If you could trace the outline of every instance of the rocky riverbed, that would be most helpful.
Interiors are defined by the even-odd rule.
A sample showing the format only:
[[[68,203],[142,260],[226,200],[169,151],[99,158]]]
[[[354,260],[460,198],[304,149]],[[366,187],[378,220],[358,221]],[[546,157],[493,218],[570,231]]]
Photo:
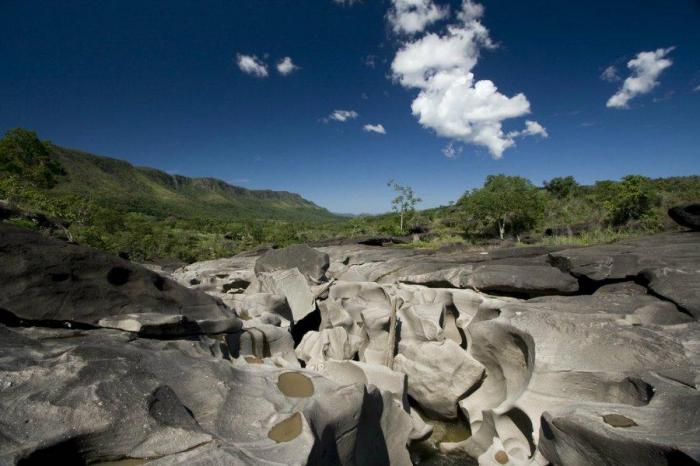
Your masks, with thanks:
[[[451,464],[514,465],[526,464],[613,465],[699,464],[700,454],[700,232],[689,231],[637,238],[609,245],[580,248],[521,247],[478,251],[456,248],[428,252],[348,243],[314,248],[302,245],[192,264],[169,273],[11,226],[0,224],[0,464],[91,464],[129,461],[123,464],[186,465],[328,464],[365,465]]]

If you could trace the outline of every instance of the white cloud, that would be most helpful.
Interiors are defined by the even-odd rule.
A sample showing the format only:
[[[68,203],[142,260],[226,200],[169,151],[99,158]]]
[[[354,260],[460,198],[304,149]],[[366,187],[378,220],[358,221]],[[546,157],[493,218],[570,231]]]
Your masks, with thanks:
[[[290,74],[300,68],[294,64],[291,58],[287,56],[282,59],[278,62],[276,66],[279,73],[285,76]]]
[[[388,18],[395,33],[401,33],[414,34],[423,31],[427,26],[448,16],[450,10],[446,7],[439,7],[431,0],[392,0],[393,5],[388,14]]]
[[[621,79],[618,74],[617,68],[613,65],[611,65],[606,68],[601,75],[601,79],[610,82],[615,82],[620,80]]]
[[[499,159],[504,151],[515,144],[515,138],[537,134],[545,136],[546,130],[533,120],[524,130],[505,134],[502,128],[502,122],[507,119],[520,117],[530,113],[530,103],[522,92],[510,97],[498,91],[497,86],[491,80],[476,80],[472,70],[478,62],[480,49],[494,47],[488,31],[480,21],[484,7],[469,0],[464,0],[458,16],[461,22],[447,27],[447,31],[441,34],[429,33],[419,39],[406,43],[397,53],[392,64],[393,77],[405,87],[418,89],[419,93],[412,103],[412,112],[422,126],[433,130],[440,136],[467,143],[486,146],[494,158]]]
[[[693,90],[693,92],[700,92],[700,85],[697,85]]]
[[[641,52],[633,59],[628,62],[627,66],[632,72],[630,76],[624,80],[621,89],[608,100],[606,105],[610,108],[627,108],[629,101],[639,95],[648,93],[658,85],[658,79],[661,73],[673,63],[667,56],[675,47],[671,47],[665,49],[661,48],[654,51]]]
[[[453,142],[451,142],[441,150],[444,156],[450,159],[454,159],[455,158],[460,154],[462,153],[463,148],[462,146],[458,146],[456,147]]]
[[[386,134],[386,131],[382,124],[378,124],[374,125],[370,124],[367,124],[363,126],[363,130],[367,132],[372,132],[380,134]]]
[[[333,2],[337,4],[351,6],[355,4],[355,3],[359,3],[363,0],[333,0]]]
[[[517,137],[534,136],[539,136],[544,138],[548,138],[548,133],[546,129],[539,123],[535,121],[529,120],[525,120],[525,129],[518,131],[512,131],[508,133],[508,137],[513,138]]]
[[[470,0],[464,0],[461,8],[457,15],[458,19],[465,23],[469,23],[475,21],[480,20],[484,13],[484,9],[483,5],[474,2]]]
[[[355,119],[360,115],[356,111],[350,110],[334,110],[328,117],[323,120],[326,122],[331,121],[344,122],[350,120]]]
[[[247,74],[259,77],[268,77],[268,72],[267,67],[257,56],[253,55],[249,55],[237,54],[237,63],[240,70]]]

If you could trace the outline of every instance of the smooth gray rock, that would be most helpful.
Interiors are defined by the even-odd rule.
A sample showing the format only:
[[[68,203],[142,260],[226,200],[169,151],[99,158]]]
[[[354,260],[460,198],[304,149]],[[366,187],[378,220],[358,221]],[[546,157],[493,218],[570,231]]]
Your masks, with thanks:
[[[328,254],[321,252],[306,245],[301,244],[299,245],[294,245],[284,248],[270,250],[257,259],[254,270],[256,275],[282,270],[286,270],[296,268],[306,277],[315,282],[321,282],[324,278],[329,266],[329,258]]]
[[[425,274],[404,276],[399,279],[401,282],[431,286],[453,286],[457,288],[469,288],[491,293],[521,293],[531,295],[564,294],[571,294],[578,291],[578,281],[570,275],[550,266],[486,264],[473,266],[469,265],[441,270]]]
[[[329,329],[323,329],[319,331],[310,331],[305,334],[295,351],[298,358],[310,364],[315,364],[330,360],[351,360],[357,352],[362,341],[359,337],[353,335],[349,335],[345,329],[341,327],[336,327]]]
[[[632,304],[613,313],[592,305],[587,313],[566,304],[568,297],[550,297],[502,306],[497,317],[473,320],[467,328],[471,338],[470,354],[486,367],[486,376],[482,385],[459,404],[469,418],[474,437],[463,442],[440,446],[446,451],[463,450],[474,456],[481,456],[495,444],[502,445],[509,458],[523,462],[533,461],[560,464],[627,464],[620,455],[638,448],[642,452],[678,450],[678,458],[688,457],[697,462],[700,452],[700,440],[688,427],[700,419],[700,396],[696,389],[698,374],[696,354],[698,323],[694,321],[669,325],[630,323],[628,317],[639,312]],[[590,419],[580,427],[562,427],[563,433],[547,425],[547,413],[551,414],[557,427],[560,416],[568,418],[570,412],[583,413]],[[619,414],[636,421],[640,428],[603,425],[606,414]],[[629,455],[632,464],[658,464],[662,457],[637,453]],[[614,441],[615,434],[600,434],[614,428],[626,431]],[[591,298],[626,297],[618,294],[602,294]],[[620,301],[608,301],[608,311],[620,305]],[[633,303],[641,298],[654,298],[647,296],[626,296]],[[666,306],[670,304],[657,300],[655,305]],[[618,422],[613,415],[610,422]]]
[[[668,215],[677,223],[682,226],[696,231],[700,231],[700,204],[695,203],[674,207],[668,210]]]
[[[630,239],[612,244],[559,251],[550,254],[552,262],[562,269],[576,276],[598,281],[625,279],[629,280],[637,278],[649,282],[648,287],[657,294],[673,302],[697,318],[700,314],[700,232],[683,232],[685,233],[664,234]]]
[[[488,264],[476,268],[473,272],[461,277],[460,288],[472,288],[491,293],[498,293],[521,292],[531,294],[571,294],[578,291],[578,281],[570,275],[548,266],[523,266]]]
[[[208,320],[235,319],[234,315],[221,301],[201,292],[189,289],[140,266],[96,250],[71,244],[45,237],[39,233],[0,223],[0,318],[5,321],[16,320],[31,322],[68,322],[75,325],[98,326],[101,319],[127,314],[159,314],[169,316],[185,316],[191,320]]]
[[[428,412],[439,417],[450,419],[455,419],[458,414],[458,402],[466,392],[479,383],[484,373],[484,367],[451,340],[422,342],[401,346],[394,363],[394,369],[408,375],[408,393]]]
[[[644,278],[648,280],[648,287],[655,293],[673,302],[687,311],[697,319],[700,319],[700,267],[693,269],[691,267],[681,268],[669,268],[664,267],[645,270],[643,274]]]
[[[272,272],[263,272],[258,277],[264,291],[285,297],[291,311],[292,324],[297,323],[316,310],[315,297],[304,276],[300,273],[298,269],[293,269],[280,270]]]
[[[604,285],[598,288],[593,294],[596,295],[611,293],[618,293],[630,295],[644,295],[648,293],[648,291],[645,287],[630,281],[624,281],[626,282],[621,282]]]

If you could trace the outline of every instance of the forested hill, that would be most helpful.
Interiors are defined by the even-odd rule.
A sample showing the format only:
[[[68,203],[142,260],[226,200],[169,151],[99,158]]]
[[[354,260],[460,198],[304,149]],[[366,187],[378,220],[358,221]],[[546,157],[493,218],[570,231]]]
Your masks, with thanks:
[[[64,173],[56,177],[57,183],[51,190],[57,194],[72,194],[89,197],[98,204],[125,212],[139,212],[161,218],[174,215],[180,217],[202,217],[221,220],[331,220],[337,216],[296,194],[283,191],[251,190],[229,184],[215,178],[191,178],[179,175],[172,175],[152,168],[136,167],[125,161],[100,156],[47,144],[51,156],[58,161]]]

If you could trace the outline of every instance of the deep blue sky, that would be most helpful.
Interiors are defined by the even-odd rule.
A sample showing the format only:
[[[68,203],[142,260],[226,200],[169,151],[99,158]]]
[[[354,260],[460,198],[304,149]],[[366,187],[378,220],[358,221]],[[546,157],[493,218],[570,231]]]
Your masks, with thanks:
[[[548,129],[549,139],[523,138],[499,160],[493,160],[485,149],[467,145],[457,159],[447,159],[440,151],[449,141],[420,126],[409,110],[416,91],[403,88],[390,79],[390,64],[400,43],[385,21],[389,1],[368,0],[350,7],[327,0],[170,0],[166,1],[90,0],[0,0],[0,131],[19,126],[33,129],[54,143],[190,176],[214,176],[245,187],[290,190],[336,212],[380,212],[390,209],[389,178],[412,185],[427,207],[444,204],[483,182],[486,175],[494,173],[520,174],[539,184],[547,178],[571,174],[585,183],[637,173],[655,177],[697,174],[700,163],[700,92],[693,91],[700,83],[700,2],[688,0],[589,1],[585,2],[482,0],[486,10],[483,22],[500,47],[484,51],[474,71],[478,79],[491,79],[507,96],[523,91],[532,105],[531,116]],[[630,110],[606,109],[606,101],[621,85],[600,80],[602,70],[614,63],[626,77],[625,63],[639,52],[673,46],[673,65],[663,73],[655,91],[632,100]],[[265,80],[241,73],[236,64],[236,53],[267,55],[268,64],[289,55],[302,69],[284,78],[272,70]],[[360,117],[345,123],[320,121],[336,109],[356,110]],[[361,131],[364,123],[383,124],[386,136]],[[506,129],[522,127],[523,119],[505,121]],[[367,55],[376,55],[374,68],[365,65]]]

